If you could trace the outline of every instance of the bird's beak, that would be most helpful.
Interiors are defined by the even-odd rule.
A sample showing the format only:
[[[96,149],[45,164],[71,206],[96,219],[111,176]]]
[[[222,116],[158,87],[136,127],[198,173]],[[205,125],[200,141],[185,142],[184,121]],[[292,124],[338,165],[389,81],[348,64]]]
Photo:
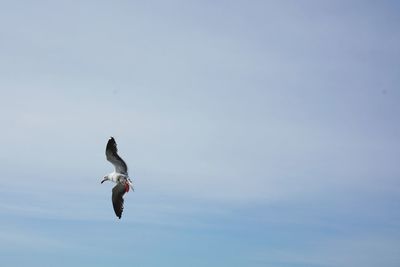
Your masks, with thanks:
[[[107,180],[105,177],[101,182],[101,184]]]

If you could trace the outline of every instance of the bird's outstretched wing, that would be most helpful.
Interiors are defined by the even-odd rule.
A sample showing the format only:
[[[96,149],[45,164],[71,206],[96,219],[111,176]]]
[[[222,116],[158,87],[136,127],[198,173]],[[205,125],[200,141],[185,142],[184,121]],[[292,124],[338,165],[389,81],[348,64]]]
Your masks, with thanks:
[[[107,160],[113,164],[117,173],[126,174],[128,173],[128,169],[126,164],[122,158],[118,155],[117,145],[114,138],[112,136],[108,141],[105,152]]]
[[[117,183],[117,184],[112,190],[112,199],[113,207],[116,215],[120,220],[122,215],[123,210],[124,206],[123,208],[124,201],[123,196],[125,194],[126,190],[126,185],[125,185],[122,183]]]

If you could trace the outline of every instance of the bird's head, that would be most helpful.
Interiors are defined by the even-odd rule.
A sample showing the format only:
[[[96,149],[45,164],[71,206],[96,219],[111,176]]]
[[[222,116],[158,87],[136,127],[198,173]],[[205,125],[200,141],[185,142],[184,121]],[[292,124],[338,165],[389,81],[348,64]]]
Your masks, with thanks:
[[[108,174],[107,176],[104,176],[102,182],[101,180],[101,184],[106,181],[109,180]]]

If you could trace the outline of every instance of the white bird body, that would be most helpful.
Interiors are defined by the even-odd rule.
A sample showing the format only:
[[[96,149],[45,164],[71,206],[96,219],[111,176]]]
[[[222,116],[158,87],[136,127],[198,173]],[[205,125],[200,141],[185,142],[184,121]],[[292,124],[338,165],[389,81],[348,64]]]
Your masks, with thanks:
[[[118,173],[114,171],[114,172],[111,173],[106,176],[108,179],[109,180],[115,183],[120,183],[124,182],[129,179],[129,176],[128,176],[124,174]]]
[[[116,173],[117,172],[113,172],[111,173],[106,176],[108,180],[113,181],[111,182],[117,183],[119,180],[120,174]]]

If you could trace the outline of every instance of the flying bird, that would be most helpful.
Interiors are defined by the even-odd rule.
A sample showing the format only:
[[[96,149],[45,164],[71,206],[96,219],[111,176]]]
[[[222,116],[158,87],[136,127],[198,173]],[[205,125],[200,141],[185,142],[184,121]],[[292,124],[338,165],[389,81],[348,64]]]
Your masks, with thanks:
[[[106,146],[106,159],[113,164],[115,168],[114,172],[111,173],[103,177],[102,183],[106,181],[111,181],[117,183],[112,190],[112,198],[113,208],[116,215],[120,220],[123,211],[123,207],[124,201],[123,197],[125,193],[129,192],[130,187],[134,191],[133,183],[132,182],[128,175],[128,169],[126,164],[122,158],[118,154],[117,145],[114,138],[110,137]]]

